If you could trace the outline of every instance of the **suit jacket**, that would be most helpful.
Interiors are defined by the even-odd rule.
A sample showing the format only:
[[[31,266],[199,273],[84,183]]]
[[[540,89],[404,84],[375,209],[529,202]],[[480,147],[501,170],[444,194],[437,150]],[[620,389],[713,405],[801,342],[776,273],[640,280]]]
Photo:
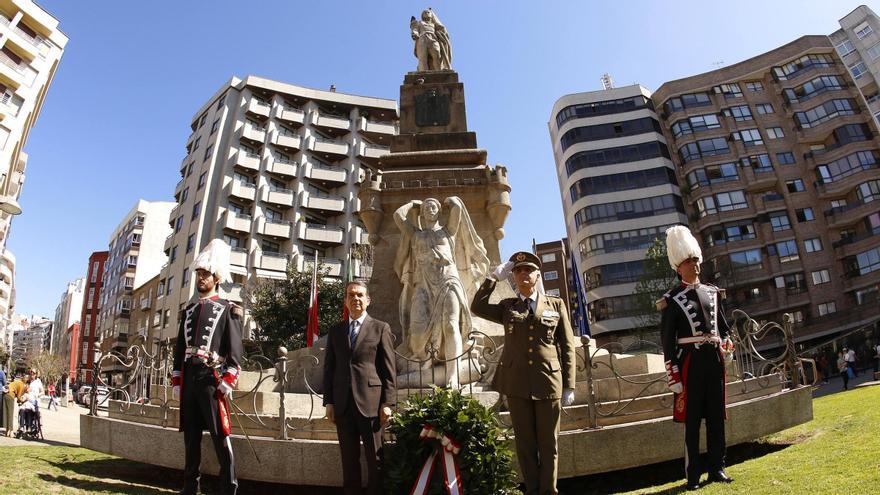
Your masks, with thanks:
[[[337,414],[342,414],[349,405],[347,400],[352,397],[360,414],[365,417],[377,417],[381,407],[396,405],[396,379],[395,360],[390,325],[367,315],[360,329],[353,350],[350,344],[348,320],[341,321],[330,329],[327,340],[324,365],[324,405],[333,404]]]
[[[575,344],[567,309],[561,298],[545,295],[538,295],[535,314],[529,315],[528,303],[518,298],[505,299],[496,304],[490,304],[489,299],[496,285],[495,280],[487,279],[478,290],[471,305],[472,314],[503,325],[505,333],[504,346],[500,363],[492,383],[496,390],[508,396],[538,400],[561,398],[564,389],[574,388],[576,377]]]

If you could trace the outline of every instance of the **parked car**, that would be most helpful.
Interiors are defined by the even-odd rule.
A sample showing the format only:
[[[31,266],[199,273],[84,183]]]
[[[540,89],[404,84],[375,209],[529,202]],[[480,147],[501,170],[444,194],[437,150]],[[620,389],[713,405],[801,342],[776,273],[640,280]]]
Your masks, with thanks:
[[[92,386],[88,385],[82,385],[76,392],[74,399],[75,402],[79,404],[85,405],[85,397],[90,395]]]
[[[109,403],[109,396],[110,392],[106,386],[98,386],[97,389],[96,400],[99,408],[106,408]],[[89,387],[89,391],[84,395],[83,402],[84,406],[90,407],[91,403],[92,396],[91,391],[91,387]]]

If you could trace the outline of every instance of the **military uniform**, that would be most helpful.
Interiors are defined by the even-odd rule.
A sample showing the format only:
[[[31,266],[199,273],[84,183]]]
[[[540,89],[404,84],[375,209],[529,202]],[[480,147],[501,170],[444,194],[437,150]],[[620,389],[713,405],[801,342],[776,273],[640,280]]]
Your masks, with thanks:
[[[656,304],[661,311],[661,339],[670,388],[674,390],[673,420],[685,423],[685,470],[689,488],[696,488],[704,471],[700,457],[700,427],[702,420],[706,420],[709,481],[732,481],[724,472],[725,442],[725,361],[722,347],[731,333],[721,304],[726,291],[715,286],[698,282],[691,284],[683,283],[665,294]],[[698,246],[689,248],[697,252],[672,255],[674,250],[669,249],[671,265],[677,266],[686,257],[702,258]],[[675,227],[684,230],[676,236],[691,236],[684,227]]]
[[[172,384],[180,387],[179,430],[184,432],[185,452],[184,487],[182,494],[194,494],[198,492],[202,434],[205,429],[210,433],[220,468],[221,493],[234,494],[237,488],[232,448],[229,437],[231,428],[229,404],[225,396],[218,391],[221,380],[234,387],[239,374],[242,349],[241,309],[232,303],[215,296],[192,302],[181,314],[179,331],[174,354]]]
[[[560,425],[561,399],[564,390],[575,388],[575,343],[566,307],[561,298],[535,293],[535,299],[519,298],[507,298],[493,305],[489,300],[497,282],[487,278],[478,290],[471,306],[472,314],[503,325],[505,334],[502,356],[493,381],[494,389],[506,396],[516,439],[517,456],[528,494],[556,494],[557,462],[557,439]],[[516,253],[510,261],[540,266],[540,260],[531,253]]]

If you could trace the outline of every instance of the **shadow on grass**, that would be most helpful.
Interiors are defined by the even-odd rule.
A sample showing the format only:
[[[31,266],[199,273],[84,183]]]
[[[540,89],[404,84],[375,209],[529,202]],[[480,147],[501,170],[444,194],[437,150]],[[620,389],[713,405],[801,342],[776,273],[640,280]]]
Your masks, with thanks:
[[[90,492],[127,493],[149,495],[175,493],[182,487],[183,475],[182,471],[123,459],[105,459],[82,461],[55,461],[47,459],[40,460],[62,471],[99,479],[86,479],[40,474],[40,479]],[[287,485],[246,480],[239,480],[238,495],[263,495],[269,493],[276,495],[341,495],[343,490],[337,488]],[[203,475],[201,479],[202,493],[219,493],[219,485],[217,476]],[[115,483],[107,479],[120,481]]]
[[[680,459],[623,470],[560,480],[558,486],[560,494],[610,494],[645,489],[678,481],[680,484],[658,493],[671,495],[685,492],[684,467],[684,460]],[[727,448],[726,464],[729,466],[776,452],[787,448],[790,444],[780,444],[760,442],[750,442]],[[601,453],[591,453],[590,455],[601,455]],[[703,458],[705,466],[705,454]]]

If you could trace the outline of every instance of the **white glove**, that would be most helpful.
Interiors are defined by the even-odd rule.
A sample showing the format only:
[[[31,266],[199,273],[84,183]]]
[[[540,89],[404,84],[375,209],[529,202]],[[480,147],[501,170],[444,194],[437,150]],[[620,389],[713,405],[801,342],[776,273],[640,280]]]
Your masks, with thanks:
[[[509,261],[500,265],[495,269],[491,275],[491,277],[497,281],[505,280],[509,277],[512,271],[514,263]]]
[[[575,389],[565,389],[563,393],[562,400],[562,406],[569,406],[574,403],[575,395]]]
[[[224,380],[221,380],[217,388],[217,390],[225,396],[228,397],[230,396],[233,390],[232,386]]]
[[[176,401],[179,401],[180,397],[180,386],[173,386],[172,391],[172,399]]]

